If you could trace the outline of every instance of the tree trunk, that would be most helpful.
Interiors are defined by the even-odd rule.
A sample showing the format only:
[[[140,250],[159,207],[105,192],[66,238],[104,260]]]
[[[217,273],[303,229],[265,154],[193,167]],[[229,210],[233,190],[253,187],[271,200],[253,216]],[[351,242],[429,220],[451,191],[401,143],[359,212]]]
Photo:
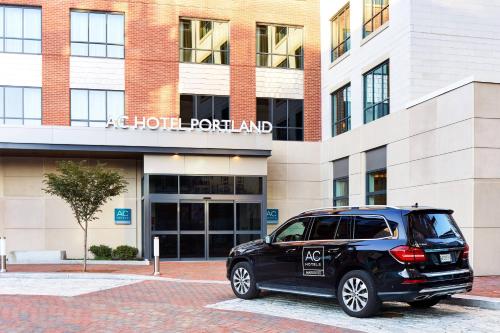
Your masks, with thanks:
[[[87,248],[88,244],[87,243],[88,225],[88,221],[85,221],[84,236],[84,259],[83,272],[86,272],[87,266]]]

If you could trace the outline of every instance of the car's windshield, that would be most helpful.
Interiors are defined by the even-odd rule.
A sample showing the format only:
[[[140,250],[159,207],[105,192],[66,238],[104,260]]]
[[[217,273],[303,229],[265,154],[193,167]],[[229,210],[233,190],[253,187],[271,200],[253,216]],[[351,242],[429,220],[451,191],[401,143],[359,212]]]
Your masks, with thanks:
[[[449,213],[414,213],[409,215],[410,226],[413,237],[417,242],[426,240],[427,239],[438,239],[457,238],[461,238],[460,232],[455,222]]]

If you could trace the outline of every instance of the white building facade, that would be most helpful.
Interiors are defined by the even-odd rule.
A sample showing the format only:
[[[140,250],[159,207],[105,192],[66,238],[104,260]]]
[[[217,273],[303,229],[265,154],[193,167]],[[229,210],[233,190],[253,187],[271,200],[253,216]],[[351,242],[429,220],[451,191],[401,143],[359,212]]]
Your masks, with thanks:
[[[327,201],[335,200],[352,205],[371,203],[386,203],[392,205],[404,205],[415,204],[449,208],[455,211],[454,215],[472,249],[472,261],[477,275],[496,274],[500,273],[500,261],[490,259],[500,253],[500,246],[495,240],[500,238],[500,223],[497,203],[500,198],[500,147],[495,128],[499,129],[500,109],[493,100],[500,90],[500,41],[496,36],[500,1],[408,1],[402,0],[380,1],[321,1],[322,89],[322,130],[321,165],[329,174],[322,191],[328,190]]]

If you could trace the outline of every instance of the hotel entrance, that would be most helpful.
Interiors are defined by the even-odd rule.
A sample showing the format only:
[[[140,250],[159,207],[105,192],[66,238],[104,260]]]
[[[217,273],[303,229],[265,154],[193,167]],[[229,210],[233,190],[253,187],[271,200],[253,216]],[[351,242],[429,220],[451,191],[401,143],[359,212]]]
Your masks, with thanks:
[[[149,212],[145,212],[146,223],[145,230],[147,245],[150,251],[144,251],[152,256],[152,239],[157,236],[160,241],[160,257],[165,260],[202,260],[219,259],[227,257],[230,250],[235,245],[261,238],[265,230],[263,214],[265,210],[265,201],[263,192],[265,177],[225,176],[189,176],[147,175],[144,179],[148,181],[148,195],[145,201],[149,201]],[[177,191],[179,193],[164,193]]]

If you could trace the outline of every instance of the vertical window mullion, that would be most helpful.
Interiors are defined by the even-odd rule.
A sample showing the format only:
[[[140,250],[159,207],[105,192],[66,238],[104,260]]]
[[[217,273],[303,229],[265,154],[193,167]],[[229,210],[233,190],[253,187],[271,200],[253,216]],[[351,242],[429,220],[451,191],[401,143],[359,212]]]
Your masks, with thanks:
[[[90,101],[90,91],[88,90],[86,90],[87,100],[87,126],[90,126],[90,106],[91,108]]]
[[[109,91],[105,91],[105,103],[104,107],[105,113],[105,122],[107,122],[108,118],[108,95]],[[106,29],[107,31],[107,28]]]
[[[107,58],[108,56],[108,17],[109,17],[107,13],[103,15],[105,15],[105,54]],[[106,94],[107,96],[107,93]]]
[[[24,107],[25,107],[24,98],[25,89],[23,87],[21,90],[21,114],[22,120],[21,118],[22,124],[23,126],[24,124],[24,120],[25,116]],[[23,11],[23,16],[24,14],[24,9]],[[24,37],[24,34],[23,35]]]

